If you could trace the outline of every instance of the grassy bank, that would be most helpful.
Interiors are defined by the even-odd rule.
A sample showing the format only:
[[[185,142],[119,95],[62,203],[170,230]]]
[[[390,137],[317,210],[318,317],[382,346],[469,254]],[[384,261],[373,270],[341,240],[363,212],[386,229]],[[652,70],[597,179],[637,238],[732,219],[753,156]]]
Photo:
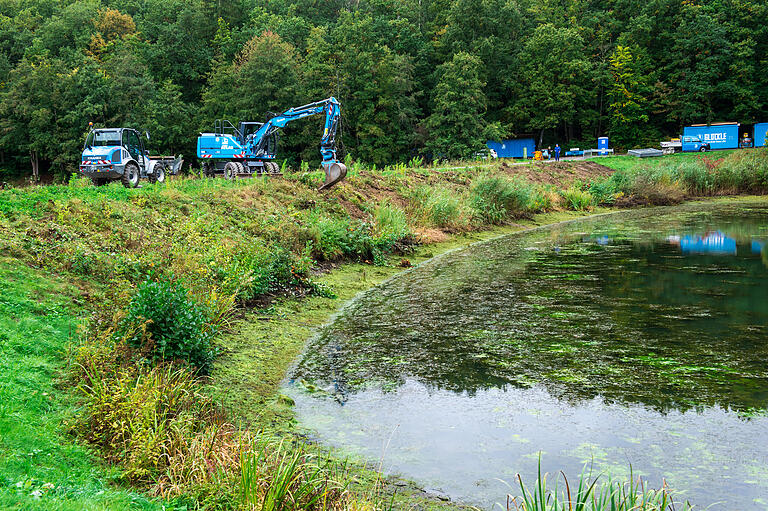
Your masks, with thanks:
[[[130,493],[90,491],[110,481],[138,489],[148,496],[206,509],[377,509],[446,506],[414,490],[400,492],[393,503],[391,491],[372,471],[342,463],[320,449],[300,443],[293,434],[290,401],[276,394],[281,380],[314,328],[323,323],[348,297],[442,251],[527,226],[580,216],[604,205],[669,203],[691,196],[767,192],[768,158],[766,151],[749,151],[714,164],[704,158],[577,177],[567,171],[534,181],[506,166],[436,170],[400,167],[377,170],[352,166],[348,180],[326,193],[315,192],[319,173],[297,172],[278,180],[229,181],[186,178],[129,191],[116,184],[96,189],[81,179],[62,185],[0,191],[0,253],[7,254],[6,267],[35,276],[52,297],[64,297],[67,326],[87,311],[88,317],[76,334],[56,334],[57,343],[45,355],[57,369],[34,373],[64,419],[43,408],[25,404],[25,387],[10,380],[3,388],[16,410],[26,410],[25,422],[49,429],[57,445],[81,450],[83,478],[68,494],[84,499],[121,498],[133,506],[151,508],[153,500],[134,500]],[[8,503],[39,497],[59,480],[36,475],[37,465],[0,467]],[[109,468],[105,474],[95,468],[85,449],[76,445],[90,445]],[[25,352],[2,348],[7,365],[18,365]],[[50,322],[28,306],[22,316],[43,326]],[[40,350],[34,333],[15,333]],[[27,497],[16,491],[30,480]],[[72,295],[82,303],[72,307]],[[23,277],[6,277],[12,284]]]
[[[109,482],[114,473],[98,466],[95,455],[85,446],[74,442],[63,427],[77,411],[74,395],[58,386],[65,371],[66,351],[77,334],[76,328],[87,304],[79,290],[63,280],[47,276],[7,258],[0,260],[0,509],[115,510],[131,509],[162,510],[164,503],[152,501],[138,493],[111,489]],[[173,508],[165,502],[165,509]]]

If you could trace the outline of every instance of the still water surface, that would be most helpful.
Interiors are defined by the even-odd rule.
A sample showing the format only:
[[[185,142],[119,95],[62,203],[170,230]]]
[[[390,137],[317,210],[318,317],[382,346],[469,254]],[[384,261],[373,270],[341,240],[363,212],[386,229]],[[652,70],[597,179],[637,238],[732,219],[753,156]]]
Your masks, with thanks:
[[[310,343],[285,389],[295,400],[298,419],[324,442],[384,463],[385,470],[409,477],[430,489],[489,509],[504,499],[517,472],[533,483],[540,453],[543,470],[576,477],[588,462],[594,471],[627,476],[631,468],[658,487],[663,479],[700,507],[727,500],[729,509],[768,509],[768,203],[764,202],[694,205],[609,215],[509,236],[442,256],[393,279],[354,301]]]

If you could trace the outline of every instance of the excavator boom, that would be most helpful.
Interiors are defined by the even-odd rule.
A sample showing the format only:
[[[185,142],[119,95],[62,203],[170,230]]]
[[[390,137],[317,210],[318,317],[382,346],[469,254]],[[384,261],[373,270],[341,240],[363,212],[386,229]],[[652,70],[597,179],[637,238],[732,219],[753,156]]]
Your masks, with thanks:
[[[325,180],[319,190],[328,189],[346,177],[347,167],[337,159],[336,138],[340,116],[340,103],[333,96],[326,99],[290,109],[270,119],[260,128],[246,139],[245,146],[249,153],[256,154],[262,152],[267,141],[278,129],[283,127],[290,122],[321,113],[325,113],[325,122],[323,135],[321,139],[320,150],[322,157],[322,164],[325,171]]]

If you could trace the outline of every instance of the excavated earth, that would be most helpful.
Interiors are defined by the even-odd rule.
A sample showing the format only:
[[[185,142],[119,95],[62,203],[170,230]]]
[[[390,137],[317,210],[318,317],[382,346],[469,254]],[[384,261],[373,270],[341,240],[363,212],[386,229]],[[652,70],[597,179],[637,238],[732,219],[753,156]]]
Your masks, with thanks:
[[[585,181],[600,177],[610,176],[615,170],[593,161],[570,160],[557,162],[536,162],[530,165],[511,165],[505,162],[501,162],[501,171],[507,174],[520,176],[533,183],[554,185],[558,187],[566,188],[576,180]]]

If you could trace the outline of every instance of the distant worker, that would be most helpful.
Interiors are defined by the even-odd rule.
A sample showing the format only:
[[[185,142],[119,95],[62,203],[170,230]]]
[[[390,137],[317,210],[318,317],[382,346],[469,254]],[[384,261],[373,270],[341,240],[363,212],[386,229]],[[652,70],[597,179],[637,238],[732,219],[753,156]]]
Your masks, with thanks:
[[[559,145],[560,144],[556,144],[554,151],[555,159],[556,162],[558,162],[560,157],[561,149]]]

